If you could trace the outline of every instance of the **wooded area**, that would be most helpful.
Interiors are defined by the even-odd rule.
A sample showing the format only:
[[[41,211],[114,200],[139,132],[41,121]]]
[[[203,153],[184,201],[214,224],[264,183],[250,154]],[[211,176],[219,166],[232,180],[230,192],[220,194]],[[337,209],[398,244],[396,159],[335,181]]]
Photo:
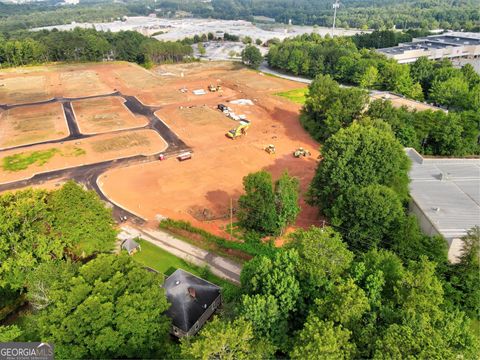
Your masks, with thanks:
[[[123,31],[115,33],[97,31],[93,29],[83,29],[77,28],[72,31],[59,31],[55,29],[51,31],[27,32],[18,34],[6,40],[0,36],[0,67],[10,67],[60,61],[73,61],[77,62],[85,61],[120,60],[134,62],[141,64],[146,64],[184,61],[191,58],[193,54],[192,46],[177,42],[163,42],[142,35],[134,31]]]
[[[274,18],[278,23],[288,24],[290,19],[296,25],[305,25],[332,26],[333,20],[332,2],[328,0],[214,0],[210,2],[202,2],[195,0],[140,0],[121,3],[108,0],[103,1],[97,0],[83,1],[74,7],[55,7],[55,1],[48,0],[44,2],[17,5],[0,3],[0,33],[10,31],[45,26],[67,24],[73,22],[99,22],[110,21],[126,16],[148,15],[154,12],[159,16],[166,17],[189,14],[196,17],[227,19],[242,19],[254,21],[254,16],[263,16]],[[336,26],[345,28],[376,29],[433,29],[438,28],[471,31],[478,31],[480,27],[480,11],[477,0],[454,1],[444,0],[404,0],[400,1],[388,0],[368,4],[360,0],[346,0],[341,2],[337,15]]]
[[[480,11],[477,0],[455,1],[441,0],[437,1],[431,0],[424,1],[418,0],[386,0],[379,2],[367,3],[361,0],[346,0],[341,2],[337,15],[337,27],[351,27],[363,29],[391,29],[395,26],[398,29],[418,28],[433,29],[441,28],[448,29],[464,29],[468,31],[478,29],[480,18]],[[289,0],[213,0],[209,3],[203,3],[193,0],[168,0],[156,2],[162,10],[159,15],[170,16],[178,10],[190,12],[195,16],[228,19],[243,19],[254,20],[252,16],[264,16],[273,18],[278,22],[287,24],[291,18],[294,25],[307,25],[332,26],[333,20],[332,2],[328,0],[299,0],[295,1]]]
[[[476,155],[480,154],[480,145],[478,141],[480,134],[480,112],[475,110],[446,112],[439,110],[413,111],[406,108],[395,108],[389,100],[381,99],[370,101],[367,91],[353,87],[342,87],[329,76],[319,75],[310,86],[301,118],[301,122],[307,131],[316,139],[323,142],[342,128],[347,127],[355,121],[375,123],[381,122],[385,126],[391,129],[397,138],[404,147],[412,147],[425,155],[462,156]]]

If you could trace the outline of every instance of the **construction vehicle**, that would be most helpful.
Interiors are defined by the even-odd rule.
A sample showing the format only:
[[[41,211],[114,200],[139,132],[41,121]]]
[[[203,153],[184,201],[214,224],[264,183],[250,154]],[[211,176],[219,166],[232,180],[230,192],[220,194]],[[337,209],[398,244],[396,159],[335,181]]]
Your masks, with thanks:
[[[275,145],[271,144],[270,144],[264,148],[265,151],[270,154],[275,154],[276,152],[276,150]]]
[[[188,152],[179,153],[181,154],[177,155],[177,159],[180,161],[184,161],[192,158],[192,153],[187,151]]]
[[[218,85],[216,86],[212,84],[211,83],[208,87],[208,89],[210,92],[214,92],[221,91],[222,89],[221,85]]]
[[[296,149],[293,154],[295,158],[300,158],[301,156],[306,157],[306,156],[310,156],[312,154],[307,150],[306,150],[301,147],[297,149]]]
[[[238,137],[240,137],[247,134],[247,131],[250,126],[250,122],[246,121],[241,121],[239,126],[236,128],[229,130],[226,134],[227,137],[232,139],[234,140]]]

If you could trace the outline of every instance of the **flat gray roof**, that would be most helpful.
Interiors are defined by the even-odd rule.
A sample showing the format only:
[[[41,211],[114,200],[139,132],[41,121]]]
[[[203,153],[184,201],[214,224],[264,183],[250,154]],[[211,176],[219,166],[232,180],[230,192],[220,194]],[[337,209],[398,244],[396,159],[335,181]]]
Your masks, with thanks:
[[[387,48],[377,49],[380,53],[395,55],[402,54],[408,51],[417,50],[421,50],[438,49],[450,47],[458,47],[472,45],[480,45],[480,34],[474,33],[451,32],[440,35],[434,35],[413,39],[413,41],[408,43],[401,43],[397,46]]]
[[[451,243],[452,239],[465,235],[467,231],[476,225],[480,225],[480,159],[453,159],[423,158],[413,149],[408,148],[406,151],[412,161],[412,167],[409,175],[411,180],[410,187],[410,193],[413,200],[418,206],[436,229]]]

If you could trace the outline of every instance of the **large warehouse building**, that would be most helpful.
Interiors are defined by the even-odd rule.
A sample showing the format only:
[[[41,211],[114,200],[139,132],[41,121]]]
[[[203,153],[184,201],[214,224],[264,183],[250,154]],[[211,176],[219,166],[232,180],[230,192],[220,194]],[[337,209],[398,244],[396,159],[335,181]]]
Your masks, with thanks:
[[[414,62],[421,56],[434,60],[445,58],[453,59],[466,58],[475,58],[480,57],[480,33],[454,32],[449,32],[441,35],[433,35],[426,37],[413,39],[410,43],[401,43],[397,46],[388,48],[378,49],[377,51],[385,55],[389,58],[395,59],[400,63],[410,63]]]
[[[451,262],[456,262],[462,250],[462,243],[460,239],[467,231],[475,226],[480,226],[480,159],[454,159],[424,158],[413,149],[408,147],[407,153],[412,161],[412,167],[410,173],[410,190],[411,200],[410,209],[418,218],[422,230],[429,235],[441,235],[447,240],[449,247],[448,257]]]

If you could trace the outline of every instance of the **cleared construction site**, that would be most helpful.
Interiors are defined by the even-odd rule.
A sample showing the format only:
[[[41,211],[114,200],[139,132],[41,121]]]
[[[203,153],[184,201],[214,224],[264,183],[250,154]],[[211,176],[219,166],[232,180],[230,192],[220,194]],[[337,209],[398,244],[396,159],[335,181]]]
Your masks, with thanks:
[[[218,234],[224,234],[229,215],[243,191],[242,180],[248,173],[267,169],[276,179],[285,171],[299,178],[303,194],[313,177],[319,156],[318,145],[303,129],[298,121],[300,106],[274,94],[299,88],[305,85],[256,72],[228,62],[217,62],[162,66],[149,71],[128,63],[92,64],[34,67],[18,71],[9,70],[0,73],[0,83],[7,84],[0,89],[0,118],[10,120],[0,122],[1,135],[7,131],[21,140],[12,144],[0,138],[5,147],[0,152],[1,164],[6,164],[6,159],[30,159],[33,153],[51,150],[49,154],[21,169],[0,168],[0,192],[28,186],[53,187],[71,178],[84,183],[125,213],[152,223],[163,217],[187,220],[198,226]],[[318,223],[317,210],[309,206],[301,199],[302,211],[296,224],[303,227]],[[17,122],[31,118],[30,111],[41,119],[34,127],[20,128]]]

